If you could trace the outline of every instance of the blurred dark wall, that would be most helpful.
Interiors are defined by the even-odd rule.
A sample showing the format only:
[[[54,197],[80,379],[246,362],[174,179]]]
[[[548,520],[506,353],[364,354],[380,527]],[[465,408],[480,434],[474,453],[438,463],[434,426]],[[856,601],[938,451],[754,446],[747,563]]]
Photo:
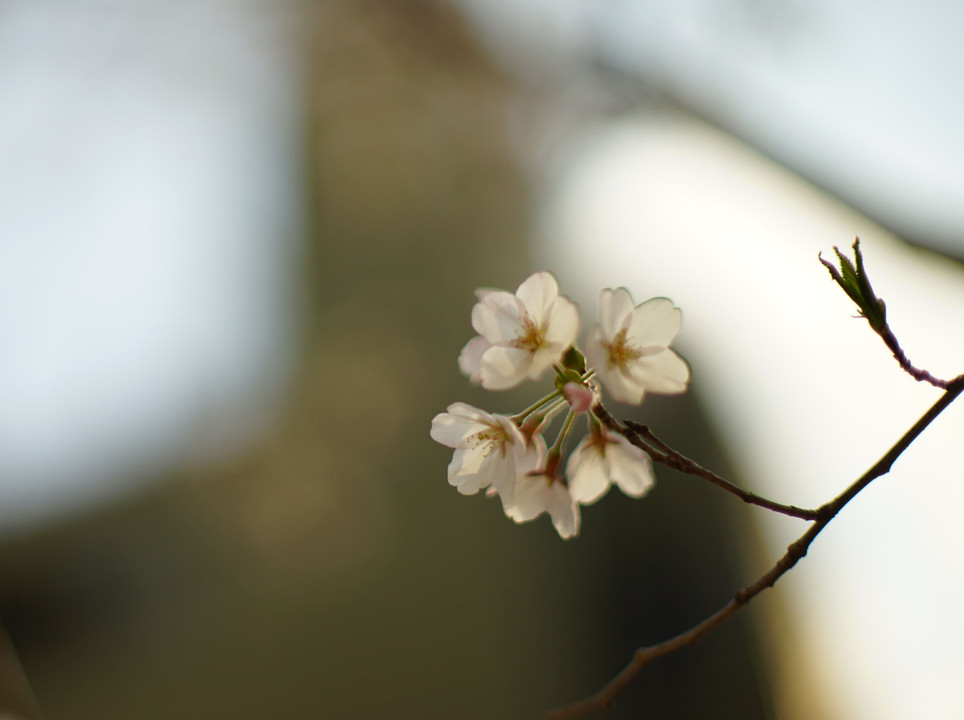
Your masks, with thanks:
[[[304,20],[309,62],[304,145],[305,205],[310,227],[297,286],[303,320],[303,351],[282,419],[257,448],[218,466],[192,467],[156,485],[155,492],[0,547],[0,608],[48,720],[335,718],[525,718],[594,691],[629,660],[633,647],[677,633],[726,602],[749,578],[734,570],[748,515],[738,503],[699,483],[658,468],[659,486],[644,503],[613,495],[585,512],[583,537],[562,543],[545,518],[518,528],[504,518],[496,501],[461,497],[444,480],[450,453],[427,438],[430,418],[460,399],[498,411],[513,411],[535,398],[525,389],[494,397],[468,385],[457,373],[456,354],[471,333],[468,320],[475,286],[515,287],[532,269],[526,249],[533,196],[511,148],[506,117],[526,106],[518,88],[496,70],[449,3],[426,0],[361,0],[319,3]],[[771,718],[751,622],[743,617],[698,647],[659,662],[630,689],[610,718]],[[722,466],[691,398],[648,401],[641,416],[668,439],[715,468]]]

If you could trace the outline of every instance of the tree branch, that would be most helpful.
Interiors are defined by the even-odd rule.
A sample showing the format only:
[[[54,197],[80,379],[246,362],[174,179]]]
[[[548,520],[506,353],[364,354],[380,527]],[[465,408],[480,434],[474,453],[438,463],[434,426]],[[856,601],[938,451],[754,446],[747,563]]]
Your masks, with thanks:
[[[964,374],[948,383],[940,399],[865,473],[835,498],[814,511],[813,523],[802,536],[788,546],[786,553],[765,573],[753,583],[740,590],[725,606],[681,634],[655,645],[639,648],[628,665],[597,693],[574,704],[552,711],[546,716],[546,720],[568,720],[610,707],[619,693],[647,664],[660,657],[694,644],[721,625],[763,591],[772,586],[802,558],[818,535],[849,502],[875,479],[889,472],[894,462],[916,439],[964,390]],[[594,412],[606,426],[615,432],[619,432],[631,442],[650,453],[654,450],[665,457],[676,454],[652,435],[652,445],[646,442],[637,425],[621,426],[601,405],[596,405]],[[747,502],[758,504],[744,495],[757,497],[723,480],[723,488],[735,493]]]
[[[607,428],[622,435],[631,443],[651,456],[653,460],[688,474],[703,478],[750,504],[789,516],[807,520],[816,520],[819,516],[818,511],[779,503],[758,495],[726,480],[672,449],[657,438],[647,427],[631,421],[625,421],[625,425],[620,423],[599,403],[593,408],[593,412]]]

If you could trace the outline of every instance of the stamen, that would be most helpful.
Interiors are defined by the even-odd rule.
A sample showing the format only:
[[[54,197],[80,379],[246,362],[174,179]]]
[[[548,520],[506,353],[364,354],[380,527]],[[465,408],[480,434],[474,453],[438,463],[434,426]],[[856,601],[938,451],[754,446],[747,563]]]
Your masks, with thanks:
[[[628,343],[626,338],[627,334],[627,330],[622,328],[614,337],[612,342],[608,347],[608,355],[609,363],[613,366],[625,369],[628,364],[637,359],[643,355],[642,349]]]
[[[494,450],[498,449],[503,459],[506,455],[506,447],[509,439],[504,429],[498,426],[489,426],[489,427],[473,435],[469,442],[472,449],[479,449],[483,457],[488,457]]]
[[[541,328],[537,326],[530,316],[526,315],[522,322],[522,326],[521,331],[513,341],[513,346],[520,349],[525,349],[532,353],[536,352],[545,345],[545,328]]]

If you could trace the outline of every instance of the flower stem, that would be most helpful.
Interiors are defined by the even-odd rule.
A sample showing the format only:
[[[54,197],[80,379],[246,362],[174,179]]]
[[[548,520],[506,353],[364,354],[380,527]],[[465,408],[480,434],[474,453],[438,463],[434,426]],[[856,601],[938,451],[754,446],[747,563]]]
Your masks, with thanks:
[[[549,455],[561,455],[562,448],[570,432],[576,413],[570,410],[567,414],[563,426],[549,451]]]
[[[520,426],[525,421],[527,417],[541,408],[551,404],[563,395],[562,390],[555,390],[512,417],[513,422]],[[580,376],[580,381],[584,383],[589,381],[595,375],[595,371],[590,368]],[[557,365],[554,369],[561,376],[561,368]],[[546,412],[547,415],[557,408],[549,408]]]
[[[542,407],[551,403],[562,396],[562,392],[560,390],[556,390],[525,409],[516,415],[512,416],[512,420],[517,424],[521,424],[528,416]]]

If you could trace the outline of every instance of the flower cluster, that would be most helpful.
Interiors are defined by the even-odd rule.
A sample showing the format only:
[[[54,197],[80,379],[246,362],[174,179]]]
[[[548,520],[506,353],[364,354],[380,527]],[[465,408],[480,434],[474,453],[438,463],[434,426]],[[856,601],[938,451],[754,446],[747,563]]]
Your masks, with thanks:
[[[627,289],[605,289],[600,292],[597,323],[589,330],[583,354],[575,345],[580,323],[578,307],[559,292],[557,281],[549,272],[539,272],[526,279],[514,293],[480,288],[470,319],[477,334],[465,345],[457,361],[463,373],[487,390],[508,390],[527,380],[538,380],[551,371],[555,374],[555,390],[516,416],[492,414],[464,403],[454,403],[432,420],[431,438],[455,451],[448,468],[448,481],[464,495],[477,494],[481,489],[500,498],[507,517],[522,523],[547,512],[561,538],[576,536],[580,522],[579,506],[596,502],[614,483],[629,496],[640,497],[654,484],[650,458],[622,436],[607,431],[590,411],[601,395],[597,379],[615,400],[639,405],[647,393],[674,394],[685,392],[690,375],[687,363],[669,347],[680,328],[681,313],[667,298],[654,298],[635,306]],[[566,445],[577,415],[587,418],[588,433],[568,455]],[[551,447],[542,435],[554,417],[566,409],[563,425]]]

